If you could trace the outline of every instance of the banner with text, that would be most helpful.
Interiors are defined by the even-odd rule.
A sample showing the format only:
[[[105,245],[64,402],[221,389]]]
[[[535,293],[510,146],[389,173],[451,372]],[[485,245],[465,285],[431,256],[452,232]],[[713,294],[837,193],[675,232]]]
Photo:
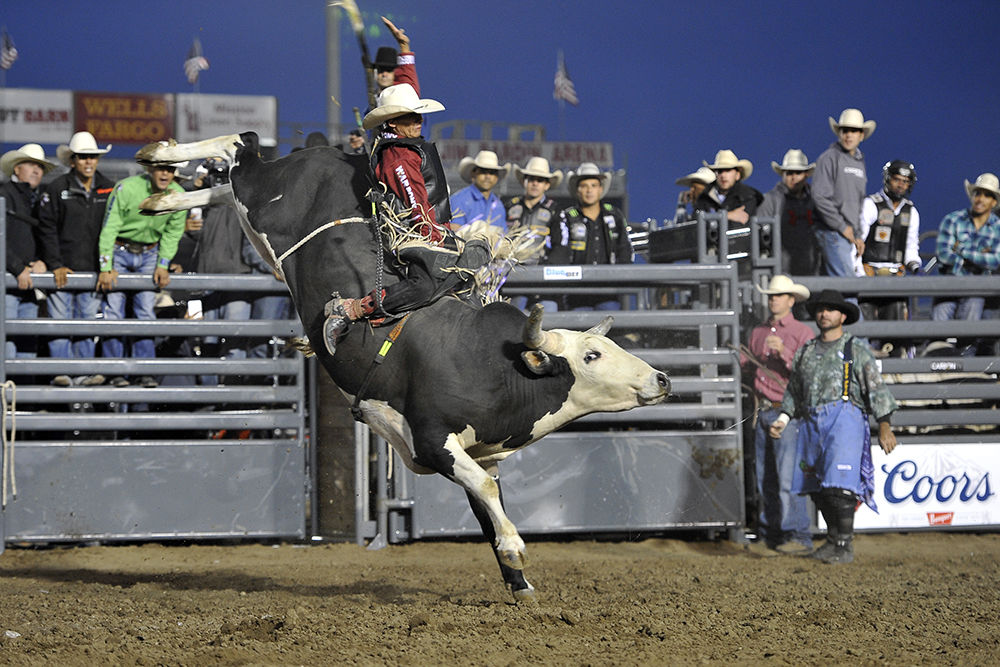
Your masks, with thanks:
[[[878,515],[862,504],[856,515],[855,527],[859,529],[894,529],[1000,525],[1000,498],[993,486],[1000,475],[1000,444],[958,444],[900,445],[888,456],[876,445],[871,448],[875,471],[875,498],[879,511]]]
[[[257,132],[263,146],[275,146],[277,142],[277,99],[272,96],[177,94],[177,118],[176,137],[179,142],[197,141],[223,135],[248,131]]]
[[[68,142],[73,132],[73,91],[12,88],[0,88],[0,143],[28,143],[55,144]]]
[[[496,152],[501,163],[509,162],[524,166],[528,159],[535,156],[544,157],[550,162],[550,169],[575,170],[582,162],[591,162],[604,169],[613,168],[613,144],[609,142],[538,142],[462,139],[442,139],[435,142],[442,160],[446,164],[456,162],[467,156],[472,157],[482,150],[490,150]]]
[[[105,143],[122,144],[142,144],[172,138],[174,128],[174,111],[173,94],[116,93],[112,92],[74,92],[75,130],[92,132],[99,144]]]

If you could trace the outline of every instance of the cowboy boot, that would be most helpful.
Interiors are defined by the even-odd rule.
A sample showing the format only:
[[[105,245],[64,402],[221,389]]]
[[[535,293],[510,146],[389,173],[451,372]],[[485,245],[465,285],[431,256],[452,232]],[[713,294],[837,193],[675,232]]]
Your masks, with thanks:
[[[830,503],[830,497],[826,489],[822,489],[820,492],[811,494],[811,496],[815,505],[822,515],[827,525],[827,533],[825,543],[810,554],[809,557],[822,560],[831,555],[835,550],[835,542],[839,533],[839,527],[837,521],[837,515]]]
[[[361,318],[363,314],[359,299],[341,299],[338,293],[334,292],[330,301],[325,304],[324,313],[326,318],[323,325],[323,342],[329,354],[333,356],[336,351],[336,344],[347,328],[350,322]]]
[[[856,494],[844,489],[836,489],[839,493],[831,503],[835,510],[837,530],[837,534],[834,540],[834,549],[832,553],[822,559],[826,564],[847,564],[853,562],[854,558],[853,546],[854,518],[857,502]]]

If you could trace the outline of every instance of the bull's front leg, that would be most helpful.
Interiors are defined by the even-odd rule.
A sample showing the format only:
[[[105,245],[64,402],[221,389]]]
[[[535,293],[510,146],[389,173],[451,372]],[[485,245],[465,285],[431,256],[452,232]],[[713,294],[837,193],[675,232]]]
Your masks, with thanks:
[[[172,140],[146,144],[136,154],[135,158],[138,163],[146,165],[169,164],[212,157],[223,157],[231,165],[237,149],[242,145],[238,133],[190,143],[178,143]]]
[[[198,190],[181,192],[170,190],[163,191],[152,195],[141,202],[140,209],[145,212],[156,214],[173,212],[218,204],[231,204],[233,200],[232,186],[229,182],[210,188],[203,188]]]
[[[480,521],[488,538],[492,537],[491,541],[500,566],[522,571],[525,563],[525,546],[513,523],[507,518],[502,505],[499,483],[465,452],[457,435],[453,433],[448,435],[443,448],[443,453],[450,455],[437,461],[419,460],[420,464],[425,465],[441,473],[464,488],[470,498],[475,513],[485,515]],[[533,590],[528,584],[524,590]],[[444,458],[451,459],[447,464]]]
[[[474,515],[479,523],[485,537],[492,547],[505,583],[517,602],[535,601],[534,588],[525,578],[522,569],[515,569],[505,563],[500,551],[496,545],[496,538],[492,521],[486,508],[477,498],[467,491],[466,494]],[[497,485],[501,508],[504,509],[502,486],[501,488],[497,464],[493,463],[483,468]]]

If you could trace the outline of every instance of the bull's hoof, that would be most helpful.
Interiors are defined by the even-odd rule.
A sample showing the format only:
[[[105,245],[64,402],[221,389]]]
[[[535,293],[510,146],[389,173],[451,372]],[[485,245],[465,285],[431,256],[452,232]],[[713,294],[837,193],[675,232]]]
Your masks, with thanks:
[[[511,590],[516,604],[537,604],[538,602],[534,587],[529,584],[527,588],[516,590]]]
[[[153,166],[159,164],[170,164],[178,161],[177,160],[167,159],[160,154],[165,147],[169,147],[177,145],[176,139],[171,139],[168,141],[154,142],[145,145],[136,152],[135,157],[136,162],[145,166]]]
[[[167,211],[171,210],[169,202],[164,200],[168,192],[162,192],[151,195],[140,203],[139,208],[144,211],[156,212],[163,211]]]

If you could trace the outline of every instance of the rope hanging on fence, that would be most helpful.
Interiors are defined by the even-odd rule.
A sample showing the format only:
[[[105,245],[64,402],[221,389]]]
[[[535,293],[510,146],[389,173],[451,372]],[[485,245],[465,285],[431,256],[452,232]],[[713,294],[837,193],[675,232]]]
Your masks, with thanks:
[[[6,508],[8,493],[8,479],[12,498],[16,501],[17,493],[14,459],[14,448],[16,437],[16,384],[9,380],[0,385],[0,402],[2,402],[2,415],[0,415],[0,427],[2,431],[3,462],[2,471],[2,489],[0,489],[0,508]],[[10,394],[9,409],[10,421],[10,437],[7,433],[8,411],[8,390]]]

